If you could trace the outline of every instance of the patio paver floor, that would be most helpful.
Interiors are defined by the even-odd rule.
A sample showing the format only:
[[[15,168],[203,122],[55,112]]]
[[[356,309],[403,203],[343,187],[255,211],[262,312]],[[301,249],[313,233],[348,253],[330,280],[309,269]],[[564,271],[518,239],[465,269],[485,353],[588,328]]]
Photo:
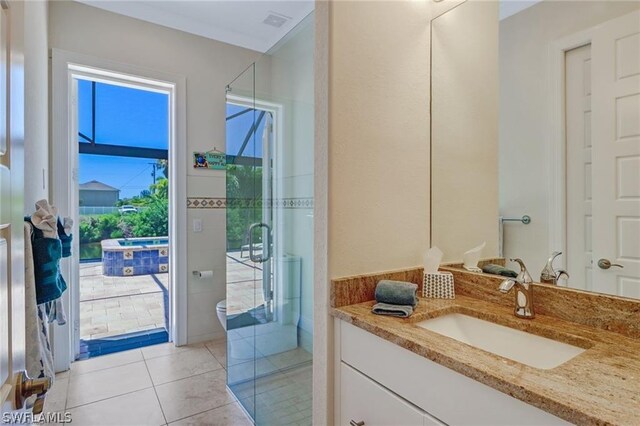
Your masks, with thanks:
[[[99,339],[128,333],[166,327],[165,318],[164,296],[158,282],[167,289],[169,288],[169,273],[120,277],[110,277],[102,275],[102,262],[80,263],[80,335],[83,340]],[[250,265],[254,264],[245,258],[240,258],[239,253],[230,253],[227,257],[227,310],[229,315],[246,311],[264,303],[262,288],[261,272]]]
[[[166,327],[165,320],[164,294],[158,283],[168,289],[169,274],[160,274],[124,277],[110,277],[102,275],[102,265],[99,261],[94,263],[84,263],[80,265],[80,338],[86,340],[104,338],[134,332]]]

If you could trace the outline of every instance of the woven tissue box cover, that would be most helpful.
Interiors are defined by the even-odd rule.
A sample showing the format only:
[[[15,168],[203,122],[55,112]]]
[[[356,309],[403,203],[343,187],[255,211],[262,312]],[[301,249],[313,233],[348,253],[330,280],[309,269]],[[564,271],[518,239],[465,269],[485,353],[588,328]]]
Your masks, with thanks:
[[[449,272],[439,272],[435,273],[425,273],[424,276],[422,296],[426,298],[453,299],[455,298],[454,282],[453,274]]]

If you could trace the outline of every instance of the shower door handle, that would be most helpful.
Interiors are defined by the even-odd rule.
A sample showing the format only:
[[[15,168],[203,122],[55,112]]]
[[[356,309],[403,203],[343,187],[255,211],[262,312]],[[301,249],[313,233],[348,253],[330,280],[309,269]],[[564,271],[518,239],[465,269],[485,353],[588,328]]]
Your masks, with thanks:
[[[255,223],[250,226],[249,231],[249,256],[251,261],[258,263],[263,263],[271,258],[271,249],[272,251],[271,242],[272,237],[271,232],[271,228],[268,224],[264,223]],[[266,228],[267,232],[267,236],[266,241],[263,241],[263,247],[261,256],[254,254],[254,244],[253,240],[254,230],[258,228]]]

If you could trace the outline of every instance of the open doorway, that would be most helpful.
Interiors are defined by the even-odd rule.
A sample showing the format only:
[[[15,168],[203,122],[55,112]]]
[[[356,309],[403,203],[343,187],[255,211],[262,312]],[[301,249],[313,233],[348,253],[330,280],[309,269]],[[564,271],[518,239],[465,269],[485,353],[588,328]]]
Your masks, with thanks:
[[[69,290],[62,300],[69,319],[66,324],[53,329],[53,352],[56,371],[66,371],[74,360],[87,356],[87,352],[81,353],[80,270],[80,184],[94,179],[80,180],[81,154],[106,159],[113,157],[134,162],[142,158],[149,169],[137,171],[145,180],[144,185],[152,184],[154,167],[156,174],[156,184],[167,170],[166,184],[168,219],[166,238],[168,249],[167,264],[168,272],[162,277],[167,280],[166,294],[162,308],[168,340],[176,345],[186,345],[187,329],[186,290],[187,246],[184,231],[186,227],[186,170],[187,166],[186,145],[186,78],[76,53],[52,49],[52,130],[53,146],[59,147],[52,152],[52,200],[60,211],[74,219],[72,256],[61,263],[61,271],[68,280]],[[126,88],[138,90],[137,94],[161,94],[167,97],[165,130],[167,134],[165,149],[155,148],[141,136],[119,143],[115,134],[101,134],[103,112],[98,104],[100,83],[113,90]],[[93,90],[91,82],[97,82],[95,133],[93,119],[86,120],[90,125],[81,129],[78,105],[82,89],[79,83],[88,84],[89,92]],[[135,123],[141,120],[135,111],[126,111],[139,103],[131,102],[125,108],[125,103],[115,104],[111,109]],[[121,215],[132,214],[130,207],[140,210],[128,202],[116,207]],[[104,164],[99,167],[120,173],[127,168]],[[134,344],[138,347],[154,342],[142,336]],[[104,347],[94,355],[118,351],[126,348],[111,348]],[[162,165],[166,161],[166,170],[150,164]],[[129,176],[133,183],[140,177]],[[88,96],[89,104],[93,104],[93,96]]]
[[[168,232],[169,198],[169,94],[140,87],[119,85],[85,76],[73,80],[76,91],[75,101],[78,144],[79,294],[79,334],[81,359],[147,345],[167,342],[169,338],[169,257],[170,244]]]

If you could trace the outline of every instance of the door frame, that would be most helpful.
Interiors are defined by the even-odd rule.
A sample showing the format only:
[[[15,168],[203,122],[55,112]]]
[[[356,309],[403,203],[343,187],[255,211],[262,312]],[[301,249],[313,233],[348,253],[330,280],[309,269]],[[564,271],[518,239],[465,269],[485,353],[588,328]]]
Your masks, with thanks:
[[[78,218],[78,139],[69,131],[75,127],[76,119],[75,97],[73,79],[81,77],[133,87],[141,87],[168,93],[170,99],[169,174],[169,232],[171,248],[169,253],[170,287],[170,339],[177,346],[185,345],[187,341],[187,243],[186,238],[177,238],[185,235],[187,219],[186,150],[186,77],[173,75],[58,49],[52,49],[52,95],[51,104],[52,140],[51,161],[52,201],[62,214],[68,214],[74,218]],[[72,265],[78,261],[79,243],[77,237],[73,242],[72,256],[61,264],[62,273],[68,278],[70,291],[63,296],[63,303],[71,319],[66,325],[53,328],[53,346],[55,367],[56,371],[66,371],[79,353],[79,341],[76,337],[79,324],[79,269]],[[78,236],[79,222],[75,220],[73,233]]]
[[[548,107],[549,117],[549,130],[547,138],[547,164],[549,164],[548,183],[548,203],[549,207],[548,218],[548,252],[559,251],[566,253],[567,246],[566,187],[567,183],[566,174],[566,126],[565,107],[566,103],[565,66],[565,54],[569,51],[590,44],[596,27],[591,27],[550,43],[549,48],[549,54],[548,89],[550,94]],[[561,285],[567,286],[565,279]]]

